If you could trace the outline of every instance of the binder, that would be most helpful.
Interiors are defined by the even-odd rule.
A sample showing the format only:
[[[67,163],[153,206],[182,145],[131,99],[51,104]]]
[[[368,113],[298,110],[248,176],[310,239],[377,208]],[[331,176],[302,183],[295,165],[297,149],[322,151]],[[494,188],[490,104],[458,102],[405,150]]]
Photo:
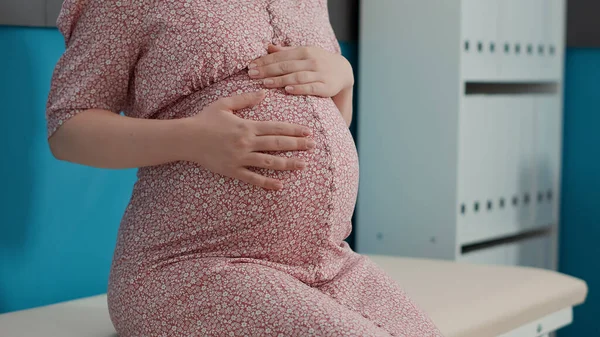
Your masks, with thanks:
[[[499,72],[499,66],[500,58],[498,36],[498,28],[499,2],[496,0],[488,0],[480,2],[485,5],[481,14],[483,22],[483,31],[484,39],[488,43],[483,47],[488,49],[484,54],[485,71],[484,73],[487,79],[492,80],[497,80]]]
[[[496,126],[494,125],[495,105],[496,100],[494,95],[482,95],[479,105],[479,113],[481,121],[478,142],[481,147],[479,150],[480,155],[477,161],[479,176],[477,183],[478,194],[481,206],[480,217],[478,227],[479,236],[484,239],[494,237],[497,229],[494,222],[494,201],[496,192],[495,189],[495,177],[496,169],[493,164],[493,160],[495,156],[495,141],[494,137]]]
[[[564,27],[566,19],[564,15],[566,5],[565,0],[547,0],[549,5],[550,17],[550,46],[552,55],[549,59],[550,64],[549,66],[552,79],[558,81],[562,81],[563,58],[565,41],[564,34]]]
[[[459,159],[459,185],[458,189],[460,202],[459,211],[458,234],[460,242],[465,243],[473,239],[477,227],[480,222],[481,209],[480,186],[477,185],[481,179],[481,170],[479,166],[479,160],[483,146],[478,143],[482,133],[481,131],[482,117],[480,108],[482,100],[481,95],[464,96],[463,107],[460,114]]]
[[[510,216],[512,207],[511,202],[512,191],[509,178],[510,166],[509,158],[511,154],[510,142],[513,136],[510,131],[514,123],[514,118],[507,109],[506,97],[502,96],[498,96],[495,100],[494,105],[494,120],[495,130],[492,135],[496,141],[495,148],[494,164],[495,170],[495,176],[493,180],[495,184],[496,198],[496,207],[494,211],[494,226],[502,229],[502,231],[510,231],[511,218]]]
[[[534,161],[535,155],[535,130],[534,117],[535,113],[534,98],[530,95],[515,95],[515,99],[518,103],[519,119],[519,134],[518,153],[517,174],[518,190],[517,192],[520,196],[521,202],[517,212],[517,221],[519,230],[525,230],[532,228],[533,218],[533,214],[535,190],[535,179],[534,175],[535,169]]]
[[[462,73],[463,79],[478,81],[482,80],[486,81],[497,78],[498,73],[498,51],[497,34],[498,2],[494,0],[463,0],[461,26],[463,41]]]
[[[471,176],[471,171],[472,165],[470,157],[472,154],[470,151],[469,145],[473,138],[471,134],[472,130],[470,126],[470,117],[472,109],[471,107],[472,97],[463,97],[459,111],[458,140],[458,151],[457,198],[457,214],[456,212],[458,240],[461,241],[461,233],[471,217],[471,206],[473,197],[470,193],[469,177]]]
[[[503,112],[507,121],[504,137],[506,144],[506,155],[504,163],[505,173],[504,184],[507,207],[504,213],[505,221],[503,225],[507,232],[516,232],[519,228],[519,212],[522,205],[522,197],[519,188],[519,178],[520,138],[521,130],[520,119],[519,100],[511,96],[504,96],[502,99]]]
[[[487,139],[485,155],[481,161],[485,174],[485,183],[481,185],[485,188],[485,225],[489,233],[493,235],[503,227],[499,219],[500,211],[499,201],[502,188],[500,178],[502,170],[500,165],[502,142],[500,138],[502,112],[499,106],[500,100],[499,95],[486,95],[484,106],[485,128],[484,134]]]
[[[561,123],[561,117],[560,113],[561,109],[558,98],[551,95],[540,95],[536,100],[536,178],[537,192],[542,195],[541,201],[537,200],[537,206],[534,223],[538,226],[544,226],[554,224],[558,221],[556,218],[558,213],[556,209],[558,196],[559,173],[561,144],[560,145]]]
[[[497,27],[499,40],[502,44],[502,52],[499,58],[499,79],[506,81],[513,81],[517,79],[521,76],[520,62],[523,57],[523,45],[522,36],[520,36],[519,21],[520,16],[519,9],[519,5],[517,0],[504,0],[498,2],[498,9],[499,13]]]
[[[506,265],[510,265],[510,261],[508,259],[507,245],[501,245],[499,246],[493,247],[482,250],[475,251],[461,256],[461,261],[468,263],[477,264]]]
[[[549,266],[550,238],[546,237],[539,237],[516,243],[510,244],[506,246],[506,254],[507,264],[512,265],[516,265],[537,268],[548,268]]]
[[[543,24],[544,4],[548,0],[529,0],[525,1],[521,1],[521,5],[525,13],[525,21],[523,27],[524,38],[527,42],[526,50],[527,52],[526,62],[527,78],[534,81],[543,79],[543,60],[546,48],[543,42],[543,32],[542,28]]]
[[[555,63],[557,58],[556,42],[555,41],[554,34],[556,23],[553,22],[553,8],[555,5],[556,0],[545,0],[542,4],[542,36],[541,41],[545,47],[545,53],[540,57],[541,69],[541,78],[544,80],[549,81],[557,79],[553,67],[553,63]]]

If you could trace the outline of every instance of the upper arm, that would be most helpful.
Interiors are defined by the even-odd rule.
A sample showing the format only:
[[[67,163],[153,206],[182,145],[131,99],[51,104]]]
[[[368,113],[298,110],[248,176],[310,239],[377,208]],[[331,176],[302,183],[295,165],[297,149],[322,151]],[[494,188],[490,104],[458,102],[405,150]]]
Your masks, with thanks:
[[[141,26],[143,18],[134,0],[65,0],[57,24],[65,39],[66,49],[56,66],[53,74],[46,112],[48,132],[49,137],[68,120],[80,112],[90,109],[100,109],[120,112],[127,104],[130,79],[139,51],[140,41],[142,37]]]

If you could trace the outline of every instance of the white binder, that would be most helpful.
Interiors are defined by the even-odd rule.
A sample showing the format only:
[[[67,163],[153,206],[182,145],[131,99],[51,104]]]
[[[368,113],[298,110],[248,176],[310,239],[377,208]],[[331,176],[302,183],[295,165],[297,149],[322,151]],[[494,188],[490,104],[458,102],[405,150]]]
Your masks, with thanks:
[[[545,0],[548,2],[550,9],[549,36],[550,42],[550,66],[549,64],[551,78],[556,81],[562,81],[563,74],[564,50],[565,41],[564,40],[564,28],[566,19],[565,16],[565,0]]]
[[[544,226],[557,223],[555,208],[557,204],[556,195],[559,182],[560,152],[561,117],[560,114],[561,108],[558,99],[551,95],[540,95],[536,100],[536,174],[537,193],[542,195],[541,201],[537,201],[537,206],[534,223],[539,226]]]
[[[461,261],[467,263],[481,264],[504,265],[509,265],[506,246],[502,245],[489,248],[484,250],[480,250],[468,253],[461,256]]]
[[[534,81],[543,80],[543,66],[541,62],[543,58],[545,47],[543,43],[543,32],[542,28],[543,24],[543,11],[544,3],[548,0],[529,0],[521,2],[526,13],[523,33],[527,42],[526,49],[526,67],[528,71],[528,79]]]
[[[514,98],[518,103],[520,133],[519,142],[518,177],[517,176],[518,186],[518,192],[521,201],[518,208],[517,215],[517,220],[519,225],[519,229],[523,230],[532,228],[533,213],[535,205],[534,201],[535,191],[535,152],[534,117],[535,111],[534,98],[529,95],[518,95]]]
[[[506,81],[513,81],[523,74],[520,70],[523,57],[523,37],[519,28],[520,24],[519,18],[523,15],[519,12],[519,8],[517,0],[505,0],[498,2],[498,22],[497,26],[498,34],[498,38],[502,44],[502,53],[500,58],[499,73],[499,79]]]
[[[494,0],[463,0],[462,13],[461,29],[463,57],[462,60],[462,75],[465,80],[480,81],[486,81],[496,78],[498,74],[498,60],[497,29],[498,2]]]
[[[519,190],[519,163],[520,149],[519,145],[521,128],[520,119],[519,102],[513,99],[509,96],[504,96],[501,100],[501,104],[503,111],[508,123],[506,127],[504,137],[507,146],[504,165],[506,174],[504,178],[505,191],[507,207],[504,214],[506,222],[502,225],[509,231],[514,231],[518,230],[518,212],[522,202]]]
[[[545,48],[544,53],[539,61],[540,63],[542,75],[542,79],[548,81],[557,80],[557,79],[553,65],[557,60],[557,54],[554,30],[552,19],[553,6],[555,1],[553,0],[544,0],[542,4],[542,36],[541,40]]]
[[[459,154],[459,171],[458,198],[461,202],[459,212],[460,212],[458,225],[459,241],[465,243],[473,240],[474,230],[478,227],[481,222],[482,207],[481,206],[481,196],[482,190],[481,183],[483,171],[479,165],[482,152],[485,148],[479,142],[483,134],[482,125],[484,120],[481,111],[481,107],[483,100],[482,96],[478,95],[472,95],[465,97],[460,117]]]
[[[517,243],[506,245],[506,257],[508,265],[517,265],[538,268],[550,268],[549,261],[550,244],[551,242],[549,237],[536,237]]]
[[[494,185],[493,190],[495,194],[496,200],[493,219],[493,225],[498,228],[502,228],[503,230],[510,231],[510,216],[512,207],[511,202],[512,190],[510,184],[509,175],[511,162],[509,158],[511,153],[510,142],[512,136],[510,130],[513,124],[513,117],[507,109],[506,96],[496,96],[492,102],[491,106],[493,111],[494,121],[494,131],[490,132],[495,140],[494,149],[495,154],[493,159],[494,173]]]

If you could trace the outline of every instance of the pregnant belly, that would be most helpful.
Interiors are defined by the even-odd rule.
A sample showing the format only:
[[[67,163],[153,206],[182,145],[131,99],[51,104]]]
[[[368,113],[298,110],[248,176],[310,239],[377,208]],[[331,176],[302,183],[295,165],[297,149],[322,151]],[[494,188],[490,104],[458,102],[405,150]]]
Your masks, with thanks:
[[[339,246],[350,232],[358,185],[358,162],[354,142],[337,108],[331,99],[288,95],[280,90],[268,90],[264,101],[256,107],[235,112],[242,118],[265,121],[269,120],[284,121],[310,127],[317,145],[314,150],[273,153],[280,156],[305,158],[308,167],[301,171],[275,171],[263,169],[253,169],[261,174],[279,179],[285,184],[281,191],[269,191],[209,171],[193,163],[182,162],[140,169],[131,202],[124,217],[118,241],[127,243],[128,251],[159,251],[176,247],[182,253],[196,253],[207,256],[248,257],[283,261],[292,256],[298,261],[311,259],[308,255],[320,247]],[[191,105],[204,106],[221,97],[257,89],[256,84],[241,75],[207,89],[190,101],[168,112],[182,118]]]

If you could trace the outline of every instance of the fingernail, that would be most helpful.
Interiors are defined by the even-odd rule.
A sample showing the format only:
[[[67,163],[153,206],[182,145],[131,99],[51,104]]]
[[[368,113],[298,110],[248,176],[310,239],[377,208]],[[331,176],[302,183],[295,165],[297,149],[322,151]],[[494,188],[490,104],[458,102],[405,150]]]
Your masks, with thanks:
[[[276,182],[278,183],[274,183],[276,184],[274,185],[277,190],[278,188],[278,190],[283,188],[283,184],[280,182]]]
[[[304,136],[308,136],[312,134],[311,130],[307,128],[304,128],[302,131],[302,132]]]
[[[304,162],[297,162],[296,164],[296,168],[299,169],[304,169],[306,167],[306,163]]]
[[[250,76],[254,76],[259,74],[259,71],[254,69],[250,70],[249,69],[248,73]]]
[[[271,85],[275,82],[271,79],[267,79],[262,82],[266,85]]]
[[[316,145],[317,144],[313,141],[308,141],[307,146],[310,149],[314,148]]]
[[[254,63],[250,63],[252,64],[249,64],[248,68],[251,69],[258,67],[256,66],[258,65]]]
[[[294,87],[290,86],[286,86],[285,89],[286,91],[290,91],[290,92],[294,90]]]

